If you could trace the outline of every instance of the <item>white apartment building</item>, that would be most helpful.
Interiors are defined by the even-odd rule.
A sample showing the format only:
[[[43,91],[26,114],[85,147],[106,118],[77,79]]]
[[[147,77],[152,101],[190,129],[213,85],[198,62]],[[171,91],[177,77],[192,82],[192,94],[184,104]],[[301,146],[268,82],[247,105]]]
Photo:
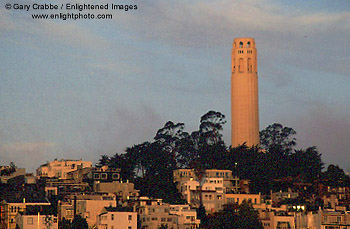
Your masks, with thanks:
[[[33,215],[17,214],[16,219],[16,224],[18,225],[19,229],[36,229],[40,228],[41,229],[43,228],[58,229],[58,222],[57,218],[53,215],[39,215],[41,214]]]
[[[178,217],[178,223],[179,229],[188,229],[199,228],[200,222],[199,218],[198,220],[197,217],[197,213],[195,209],[191,209],[189,205],[170,205],[170,214],[177,215]]]
[[[42,165],[36,170],[37,178],[44,177],[66,179],[67,179],[67,173],[71,172],[80,168],[81,169],[85,168],[92,167],[92,162],[90,161],[74,160],[63,160],[65,159],[59,160],[55,159],[55,160]]]
[[[113,207],[104,207],[101,214],[99,214],[97,222],[97,228],[100,229],[137,229],[137,213],[132,211],[132,209]]]

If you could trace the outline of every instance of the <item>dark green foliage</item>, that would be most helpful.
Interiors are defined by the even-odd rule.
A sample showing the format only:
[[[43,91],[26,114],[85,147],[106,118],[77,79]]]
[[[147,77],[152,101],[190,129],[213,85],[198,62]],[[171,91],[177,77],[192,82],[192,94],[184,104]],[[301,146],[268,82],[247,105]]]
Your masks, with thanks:
[[[184,131],[185,127],[184,123],[176,123],[169,121],[156,133],[153,142],[145,142],[127,148],[125,154],[116,154],[110,158],[105,155],[101,156],[98,166],[107,165],[114,168],[120,168],[122,179],[131,181],[135,183],[135,187],[141,191],[141,195],[145,195],[156,198],[163,198],[165,202],[178,203],[183,201],[173,182],[173,170],[180,168],[194,168],[198,177],[206,169],[225,169],[232,170],[234,175],[242,179],[250,179],[250,192],[268,194],[275,188],[281,188],[275,185],[281,180],[296,179],[300,182],[307,182],[312,184],[322,179],[327,179],[327,184],[332,186],[349,184],[349,180],[338,167],[332,167],[322,176],[323,163],[316,147],[294,150],[296,145],[295,132],[292,128],[283,126],[276,122],[260,132],[261,149],[257,147],[249,147],[242,145],[235,148],[227,148],[222,138],[223,125],[226,123],[224,114],[214,111],[209,111],[201,117],[199,129],[190,134]]]
[[[296,131],[289,127],[284,127],[280,124],[279,123],[275,123],[271,125],[270,125],[260,132],[260,143],[261,147],[269,152],[274,151],[272,152],[283,154],[287,154],[291,152],[293,147],[296,145],[296,139],[293,137],[296,133]]]
[[[226,122],[225,117],[222,113],[214,111],[211,110],[205,114],[201,117],[200,122],[199,131],[204,141],[203,143],[208,145],[215,144],[219,142],[222,142],[222,134],[219,132],[223,130],[223,126]]]
[[[262,229],[263,227],[259,220],[257,211],[255,211],[251,205],[244,201],[240,206],[230,204],[225,206],[224,210],[216,213],[208,217],[208,221],[204,224],[203,223],[203,228],[208,228],[225,229],[229,228],[242,229]]]
[[[70,220],[66,220],[64,217],[62,220],[58,222],[58,227],[61,229],[71,229],[71,222]]]
[[[311,147],[310,147],[305,150],[297,150],[289,156],[289,161],[290,161],[289,165],[291,172],[290,176],[298,176],[300,177],[307,182],[314,182],[315,180],[319,180],[321,177],[323,167],[323,163],[321,159],[321,154],[318,153],[316,147],[315,146]]]
[[[343,187],[348,186],[350,185],[349,176],[344,173],[343,169],[342,169],[337,165],[330,164],[326,170],[323,175],[324,180],[324,184],[333,187]]]
[[[208,216],[207,218],[205,207],[204,208],[203,204],[199,204],[201,205],[196,209],[197,215],[197,217],[200,221],[200,225],[202,226],[207,224],[208,222]]]
[[[101,167],[107,165],[109,165],[111,160],[107,155],[101,155],[101,157],[99,161],[96,165],[96,167]]]
[[[85,218],[83,218],[79,215],[76,215],[72,221],[71,225],[71,229],[88,229],[88,224]]]
[[[121,170],[121,176],[122,180],[127,181],[125,180],[133,181],[134,175],[134,165],[132,161],[131,160],[130,155],[126,154],[120,154],[116,153],[111,159],[110,157],[109,167],[114,168],[120,168]]]

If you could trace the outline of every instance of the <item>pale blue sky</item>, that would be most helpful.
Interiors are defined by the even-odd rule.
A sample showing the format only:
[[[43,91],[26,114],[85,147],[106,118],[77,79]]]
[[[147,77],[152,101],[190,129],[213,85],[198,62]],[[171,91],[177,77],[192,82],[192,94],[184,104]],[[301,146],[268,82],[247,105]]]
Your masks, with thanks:
[[[259,97],[260,103],[260,130],[275,122],[294,128],[297,132],[298,147],[317,146],[325,162],[338,164],[346,170],[350,170],[350,94],[349,90],[350,70],[349,58],[350,48],[350,2],[346,0],[312,1],[237,0],[183,1],[142,0],[112,2],[117,4],[138,4],[137,11],[113,11],[113,20],[32,20],[30,14],[35,11],[26,12],[4,9],[5,3],[14,1],[0,1],[0,164],[7,164],[12,161],[32,172],[41,164],[56,158],[86,159],[96,162],[102,154],[112,155],[116,152],[122,152],[127,147],[153,138],[157,130],[167,121],[184,122],[189,132],[197,129],[200,117],[209,110],[216,110],[226,114],[227,122],[224,128],[225,143],[230,144],[230,60],[232,42],[235,37],[255,37],[258,51]],[[18,3],[43,3],[46,1],[18,0]],[[111,1],[80,1],[87,3],[112,3]],[[68,1],[56,0],[49,2],[61,4]]]

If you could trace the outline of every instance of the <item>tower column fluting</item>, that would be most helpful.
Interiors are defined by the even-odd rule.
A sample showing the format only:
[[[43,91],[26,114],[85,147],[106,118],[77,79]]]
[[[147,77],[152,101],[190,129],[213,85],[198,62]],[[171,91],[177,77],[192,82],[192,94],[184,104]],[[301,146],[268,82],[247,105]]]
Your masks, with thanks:
[[[259,115],[258,92],[257,58],[257,53],[255,45],[255,40],[252,38],[238,38],[233,41],[232,55],[231,93],[231,142],[232,148],[245,143],[249,146],[259,145]]]

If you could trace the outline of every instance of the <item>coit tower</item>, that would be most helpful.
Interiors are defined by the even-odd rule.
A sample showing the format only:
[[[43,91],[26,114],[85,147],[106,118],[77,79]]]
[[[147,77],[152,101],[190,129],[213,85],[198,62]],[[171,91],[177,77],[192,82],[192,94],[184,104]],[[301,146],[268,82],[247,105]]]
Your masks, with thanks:
[[[231,92],[231,119],[232,124],[231,129],[231,143],[233,148],[244,143],[248,146],[259,145],[259,115],[258,92],[257,60],[257,53],[254,38],[238,38],[233,40],[232,57]]]

